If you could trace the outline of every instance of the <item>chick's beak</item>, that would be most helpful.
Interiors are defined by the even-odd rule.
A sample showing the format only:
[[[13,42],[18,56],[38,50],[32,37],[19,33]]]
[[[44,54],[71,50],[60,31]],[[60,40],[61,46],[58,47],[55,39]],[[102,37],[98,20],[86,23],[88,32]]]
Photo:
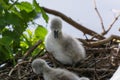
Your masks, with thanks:
[[[56,29],[54,32],[54,38],[58,38],[58,31]]]

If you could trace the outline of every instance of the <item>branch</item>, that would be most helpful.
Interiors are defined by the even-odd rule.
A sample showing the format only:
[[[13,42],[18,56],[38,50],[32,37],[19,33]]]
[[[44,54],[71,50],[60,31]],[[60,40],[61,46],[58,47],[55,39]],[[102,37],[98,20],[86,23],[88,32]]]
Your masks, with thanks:
[[[102,26],[103,32],[102,31],[101,35],[104,35],[108,33],[114,24],[118,19],[120,15],[119,15],[116,17],[114,19],[110,25],[109,25],[107,30],[106,31],[103,23],[103,20],[97,8],[96,4],[96,0],[94,0],[94,7],[97,14],[100,20]],[[94,37],[93,36],[93,38],[94,38]]]
[[[94,0],[94,8],[100,20],[103,31],[104,32],[105,32],[105,28],[103,22],[103,20],[97,8],[96,4],[96,0]]]
[[[94,72],[95,69],[93,68],[75,68],[67,67],[68,70],[71,70],[79,72]],[[97,72],[114,72],[116,70],[112,69],[108,69],[110,70],[104,68],[102,69],[96,69]]]
[[[92,47],[93,46],[98,46],[106,43],[114,39],[120,40],[120,36],[116,35],[111,35],[110,37],[102,40],[99,40],[95,42],[88,42],[82,39],[79,40],[84,43],[84,45]]]
[[[35,48],[36,50],[37,45],[38,47],[40,43],[41,45],[42,41],[40,39],[37,43],[30,48],[28,50],[24,55],[23,58],[23,60],[31,54],[34,50]]]
[[[101,34],[103,35],[107,34],[115,23],[118,19],[120,16],[119,14],[118,17],[117,15],[109,26],[108,29],[104,32]]]
[[[29,63],[31,62],[27,61],[23,61],[18,63],[10,70],[10,71],[8,75],[11,76],[14,71],[14,70],[18,69],[16,68],[22,64]]]
[[[60,17],[65,21],[76,28],[81,31],[85,34],[92,35],[90,36],[98,35],[96,36],[94,37],[98,39],[102,40],[100,39],[104,39],[106,38],[102,36],[96,32],[91,30],[80,24],[76,22],[62,13],[55,10],[50,9],[43,7],[41,7],[45,10],[44,11],[50,14],[52,14]]]

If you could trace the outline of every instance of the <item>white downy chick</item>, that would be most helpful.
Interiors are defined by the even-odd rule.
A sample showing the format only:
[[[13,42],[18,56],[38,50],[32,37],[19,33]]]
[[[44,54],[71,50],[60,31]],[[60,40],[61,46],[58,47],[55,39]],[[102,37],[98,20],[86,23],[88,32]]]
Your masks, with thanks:
[[[51,30],[47,35],[45,39],[45,46],[47,51],[53,55],[55,59],[64,64],[68,64],[71,65],[75,64],[86,57],[86,52],[83,46],[82,42],[79,41],[75,38],[74,38],[71,36],[62,32],[62,20],[61,22],[60,18],[55,18],[51,20],[50,25],[50,30]]]
[[[65,69],[55,68],[57,69],[49,67],[46,62],[42,59],[35,59],[32,63],[32,68],[34,72],[34,73],[39,74],[41,74],[42,72],[44,79],[45,80],[89,80],[89,79],[85,77],[80,77],[82,78],[79,77],[75,74]]]

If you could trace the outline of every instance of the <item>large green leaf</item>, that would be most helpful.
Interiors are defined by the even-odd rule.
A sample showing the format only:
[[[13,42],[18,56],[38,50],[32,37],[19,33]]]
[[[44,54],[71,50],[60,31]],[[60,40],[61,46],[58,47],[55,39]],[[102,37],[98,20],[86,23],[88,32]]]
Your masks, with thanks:
[[[14,25],[19,26],[23,23],[24,23],[20,17],[13,13],[6,12],[4,17],[6,21],[7,24],[11,24]]]
[[[45,11],[41,8],[42,17],[43,17],[46,22],[47,24],[49,19],[49,18]]]
[[[39,40],[40,38],[40,40],[44,40],[45,36],[46,36],[47,32],[46,28],[40,25],[36,28],[35,33],[35,38]]]
[[[28,2],[20,2],[22,3],[17,3],[16,5],[20,10],[24,10],[29,13],[29,11],[30,13],[33,9],[32,5]]]
[[[9,36],[12,40],[13,38],[13,40],[18,38],[18,35],[12,31],[8,30],[10,29],[4,28],[2,32],[2,34],[3,38],[7,36]]]
[[[3,8],[7,10],[9,7],[9,6],[6,2],[6,0],[0,0],[0,4]]]
[[[5,47],[0,45],[0,63],[3,61],[5,61],[9,59],[10,59],[10,57],[9,53],[6,49]]]
[[[49,18],[45,11],[44,11],[36,1],[37,0],[33,0],[33,4],[35,7],[35,9],[36,11],[41,13],[42,15],[42,16],[46,22],[47,24],[48,22],[48,20]]]
[[[5,27],[6,23],[5,19],[2,15],[2,17],[0,17],[0,31]]]
[[[12,58],[11,56],[13,55],[11,49],[11,47],[10,47],[12,43],[12,41],[11,37],[5,36],[2,38],[0,38],[0,61],[4,61]]]
[[[24,10],[20,11],[21,16],[23,17],[23,21],[27,23],[28,22],[32,20],[34,20],[35,16],[36,18],[37,13],[33,10],[30,12],[29,13]]]
[[[36,12],[40,13],[41,11],[41,10],[39,6],[39,5],[36,0],[33,0],[33,5],[35,8]]]
[[[2,15],[3,9],[2,5],[0,5],[0,17]]]
[[[3,38],[0,38],[0,45],[7,46],[9,46],[12,42],[12,38],[8,36],[4,36]]]

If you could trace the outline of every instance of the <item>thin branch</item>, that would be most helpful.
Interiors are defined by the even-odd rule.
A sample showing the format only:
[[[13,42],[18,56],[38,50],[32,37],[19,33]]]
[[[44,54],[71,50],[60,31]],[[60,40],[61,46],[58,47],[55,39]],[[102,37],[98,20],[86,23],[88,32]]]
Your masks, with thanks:
[[[96,41],[97,42],[88,42],[82,39],[79,40],[84,43],[84,45],[92,47],[93,46],[98,46],[106,43],[114,39],[119,40],[120,40],[120,36],[116,35],[111,35],[111,36],[105,39]]]
[[[109,26],[107,30],[101,34],[103,35],[107,34],[111,29],[120,16],[119,14],[118,17],[117,15]]]
[[[90,36],[98,35],[94,37],[98,39],[101,39],[99,40],[104,39],[106,38],[102,36],[96,32],[91,30],[80,24],[76,22],[69,17],[68,17],[62,13],[55,10],[50,9],[43,7],[41,7],[45,10],[44,11],[50,14],[52,14],[60,17],[65,21],[76,28],[81,31],[85,34],[92,35]]]
[[[45,49],[43,49],[39,51],[35,56],[30,58],[29,61],[31,62],[32,61],[40,55]]]
[[[103,31],[104,32],[105,32],[105,28],[103,22],[102,15],[101,17],[100,13],[97,8],[96,4],[96,0],[94,0],[94,8],[100,20]]]
[[[10,71],[8,75],[11,76],[14,71],[18,68],[18,66],[22,65],[20,64],[31,63],[28,61],[23,61],[21,62],[20,62],[13,67]]]
[[[75,68],[67,67],[68,70],[78,71],[77,72],[79,71],[80,72],[94,72],[95,69],[93,68]],[[102,68],[103,69],[96,69],[97,72],[114,72],[116,70],[112,69],[108,69],[110,70],[106,69]]]
[[[34,50],[35,48],[36,50],[37,45],[38,47],[40,43],[41,45],[42,41],[40,39],[37,43],[30,48],[28,50],[24,55],[23,58],[23,60],[31,54]]]

